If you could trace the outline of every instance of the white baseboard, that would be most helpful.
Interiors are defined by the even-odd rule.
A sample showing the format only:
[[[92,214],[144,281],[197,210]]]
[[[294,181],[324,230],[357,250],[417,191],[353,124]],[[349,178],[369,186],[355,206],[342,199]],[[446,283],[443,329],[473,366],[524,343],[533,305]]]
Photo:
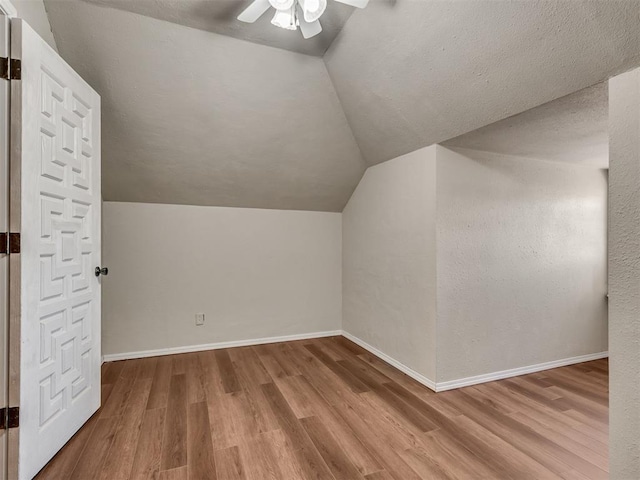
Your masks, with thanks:
[[[542,371],[546,370],[600,359],[608,357],[608,351],[578,356],[521,367],[485,374],[449,381],[441,382],[437,382],[435,391],[439,392],[498,380]]]
[[[604,358],[608,358],[608,351],[567,358],[538,364],[469,377],[443,382],[435,382],[398,361],[350,333],[342,330],[330,331],[253,339],[185,346],[142,351],[111,354],[107,354],[102,357],[103,362],[115,361],[202,351],[282,342],[336,336],[343,336],[399,370],[423,385],[436,392],[440,392],[517,376]]]
[[[506,370],[443,382],[435,382],[422,375],[355,336],[343,330],[342,335],[363,348],[432,390],[438,392],[489,382],[512,377],[546,370],[574,364],[581,363],[608,357],[608,351],[567,358],[533,365]]]
[[[384,361],[401,371],[423,385],[434,391],[437,391],[436,384],[435,382],[431,380],[407,366],[396,360],[350,333],[342,330],[342,336],[350,340]]]
[[[334,336],[338,336],[342,334],[341,330],[329,331],[264,338],[223,342],[206,344],[193,345],[132,352],[109,354],[103,355],[103,362],[115,361],[150,357],[193,352],[256,345],[308,339]]]

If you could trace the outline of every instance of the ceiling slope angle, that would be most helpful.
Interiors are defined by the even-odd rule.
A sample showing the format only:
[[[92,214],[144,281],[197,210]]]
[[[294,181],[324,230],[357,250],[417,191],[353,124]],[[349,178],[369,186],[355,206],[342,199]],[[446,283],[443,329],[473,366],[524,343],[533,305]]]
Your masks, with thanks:
[[[439,143],[601,82],[612,76],[640,65],[640,0],[533,0],[516,2],[508,0],[442,1],[395,0],[391,1],[371,1],[365,10],[356,11],[323,57],[365,161],[372,165],[435,143]]]
[[[311,38],[306,39],[298,32],[274,27],[271,22],[273,14],[260,16],[251,26],[237,19],[255,0],[81,0],[86,2],[127,11],[173,23],[228,36],[251,42],[314,56],[322,56],[326,51],[354,11],[352,3],[356,1],[359,7],[362,0],[348,0],[342,3],[335,0],[328,0],[329,5],[322,16],[322,31]],[[67,0],[44,0],[48,3]]]
[[[442,145],[452,148],[494,153],[511,156],[562,162],[603,169],[608,168],[608,84],[604,82],[569,95],[447,141]]]
[[[300,29],[303,38],[308,39],[319,35],[322,31],[322,26],[320,20],[327,7],[327,0],[253,0],[246,9],[241,12],[237,19],[246,23],[254,23],[262,16],[274,8],[275,12],[270,23],[275,26],[288,30],[294,30]],[[364,9],[370,0],[333,0],[336,2],[342,3]]]
[[[104,200],[325,211],[341,211],[362,176],[365,166],[322,59],[240,40],[78,0],[46,0],[45,4],[60,53],[101,95],[103,107],[103,196]]]

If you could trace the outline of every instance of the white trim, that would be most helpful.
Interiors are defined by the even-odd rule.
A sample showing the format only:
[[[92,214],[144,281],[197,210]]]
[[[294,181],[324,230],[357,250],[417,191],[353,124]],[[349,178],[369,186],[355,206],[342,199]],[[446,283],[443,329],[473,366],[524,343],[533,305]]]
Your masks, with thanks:
[[[17,11],[15,7],[11,2],[10,0],[0,0],[0,11],[4,13],[4,15],[10,18],[18,17],[17,16]]]
[[[362,340],[346,331],[342,331],[342,336],[355,343],[371,353],[404,373],[425,386],[434,391],[437,391],[435,382],[431,380],[407,366],[394,359],[376,348],[368,344]]]
[[[437,382],[436,389],[437,392],[445,391],[467,386],[489,382],[512,377],[551,369],[600,359],[608,357],[608,351],[578,356],[522,367],[469,377],[443,382]]]
[[[340,330],[320,332],[254,339],[233,341],[205,344],[166,348],[133,352],[129,352],[110,354],[106,354],[102,357],[104,362],[132,359],[193,352],[229,348],[282,342],[336,336],[340,336],[343,332]]]
[[[435,382],[422,375],[372,346],[350,333],[343,331],[342,335],[363,348],[432,390],[438,392],[489,382],[512,377],[546,370],[600,359],[608,357],[608,351],[572,357],[538,364],[469,377],[445,382]]]
[[[243,340],[167,348],[151,350],[110,354],[103,355],[102,362],[115,361],[176,354],[237,347],[319,338],[334,336],[343,336],[433,391],[440,392],[517,376],[609,357],[607,351],[568,358],[527,366],[443,382],[435,382],[398,361],[350,333],[342,330],[330,331]]]

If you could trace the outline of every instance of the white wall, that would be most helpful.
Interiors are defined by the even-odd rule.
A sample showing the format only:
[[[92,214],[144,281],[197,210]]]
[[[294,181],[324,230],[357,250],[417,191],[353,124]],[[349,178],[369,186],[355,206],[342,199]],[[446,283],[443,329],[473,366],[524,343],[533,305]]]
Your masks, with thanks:
[[[435,210],[435,147],[428,147],[368,169],[343,212],[343,329],[431,380],[435,379]]]
[[[597,169],[432,146],[369,168],[342,214],[331,213],[108,202],[104,204],[104,262],[112,271],[104,281],[103,348],[106,355],[329,331],[343,329],[432,382],[450,382],[470,377],[607,351],[606,256],[606,173]],[[195,327],[194,315],[206,313],[205,327]]]
[[[17,16],[25,20],[53,49],[57,51],[57,47],[51,28],[45,7],[42,0],[11,0],[11,2],[17,10]]]
[[[470,377],[607,352],[607,176],[604,170],[566,164],[432,146],[369,168],[343,212],[343,329],[444,389]]]
[[[640,68],[612,79],[609,84],[610,106],[610,256],[609,270],[610,346],[610,471],[612,480],[623,480],[640,477],[640,261],[640,130]]]
[[[103,355],[184,346],[337,330],[341,329],[341,214],[333,213],[105,202],[103,208],[104,265],[109,267],[109,275],[103,279]],[[195,326],[195,313],[206,313],[205,326]]]
[[[607,323],[606,282],[607,180],[605,171],[566,164],[462,150],[457,153],[443,147],[437,147],[437,199],[438,341],[437,380],[442,382],[599,352],[607,351]]]

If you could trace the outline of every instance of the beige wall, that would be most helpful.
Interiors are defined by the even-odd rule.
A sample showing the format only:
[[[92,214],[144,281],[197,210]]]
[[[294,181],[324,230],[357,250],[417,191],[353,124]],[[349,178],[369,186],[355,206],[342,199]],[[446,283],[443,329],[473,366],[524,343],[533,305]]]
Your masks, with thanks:
[[[437,381],[442,382],[607,351],[607,280],[606,276],[607,180],[605,171],[555,162],[540,161],[474,151],[454,151],[438,146],[437,157],[438,242],[437,248],[438,292]]]
[[[45,7],[42,0],[11,0],[11,2],[17,10],[17,16],[25,20],[53,49],[57,51],[57,47],[51,28]]]
[[[343,213],[343,329],[441,387],[450,389],[458,380],[607,352],[607,280],[606,276],[607,180],[606,171],[573,165],[466,151],[462,152],[435,145],[369,168]]]
[[[435,379],[435,291],[436,286],[435,253],[435,147],[431,146],[368,169],[343,212],[343,329],[432,381]]]
[[[610,368],[610,472],[612,480],[640,479],[640,262],[640,147],[640,68],[612,79],[609,85],[610,109],[610,246],[609,254]]]
[[[341,215],[332,213],[105,202],[103,208],[104,265],[109,267],[109,275],[103,279],[103,351],[104,355],[231,341],[339,330],[341,326]],[[195,313],[205,313],[205,326],[195,326]]]
[[[112,271],[104,282],[103,334],[105,355],[343,329],[430,381],[442,383],[607,351],[606,256],[606,207],[607,181],[605,172],[596,169],[431,146],[368,169],[342,215],[327,213],[105,202],[104,209],[104,262]],[[205,327],[195,327],[195,313],[206,313]]]

